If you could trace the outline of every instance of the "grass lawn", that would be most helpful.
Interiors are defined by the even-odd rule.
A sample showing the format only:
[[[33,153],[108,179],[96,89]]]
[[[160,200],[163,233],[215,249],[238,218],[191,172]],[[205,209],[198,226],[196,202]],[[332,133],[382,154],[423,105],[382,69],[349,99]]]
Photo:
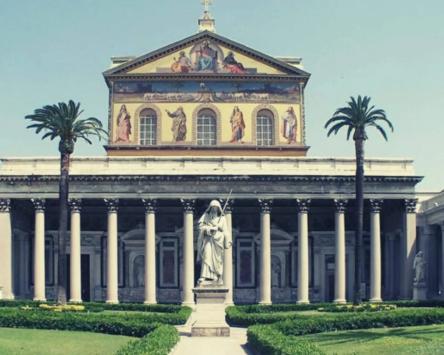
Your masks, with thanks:
[[[328,354],[376,354],[380,355],[385,354],[425,354],[429,355],[438,354],[444,354],[444,325],[432,325],[428,326],[421,326],[398,328],[369,329],[349,331],[330,332],[305,336],[300,338],[312,341]]]
[[[4,328],[0,328],[0,354],[5,355],[55,355],[61,354],[65,355],[76,354],[88,355],[105,354],[112,354],[129,341],[135,339],[130,337],[84,332],[49,330],[26,329]]]

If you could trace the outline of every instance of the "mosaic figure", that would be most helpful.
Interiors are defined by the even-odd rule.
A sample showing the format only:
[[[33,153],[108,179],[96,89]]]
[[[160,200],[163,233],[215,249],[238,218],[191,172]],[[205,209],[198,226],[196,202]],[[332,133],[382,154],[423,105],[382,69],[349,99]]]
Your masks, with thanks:
[[[232,129],[232,137],[230,142],[233,143],[237,143],[242,142],[246,125],[244,121],[243,114],[240,110],[238,106],[235,106],[230,120],[231,125]]]
[[[126,106],[127,105],[122,105],[118,115],[117,118],[117,137],[116,142],[129,142],[132,128],[131,125],[131,120],[130,122],[131,117],[127,111]]]
[[[166,111],[169,117],[173,119],[171,130],[173,134],[173,140],[176,142],[185,141],[186,137],[187,130],[186,125],[186,115],[183,109],[184,108],[180,106],[175,112],[171,112],[167,110]]]
[[[295,143],[296,141],[297,119],[293,107],[289,107],[284,115],[283,120],[283,137],[287,139],[288,144]]]

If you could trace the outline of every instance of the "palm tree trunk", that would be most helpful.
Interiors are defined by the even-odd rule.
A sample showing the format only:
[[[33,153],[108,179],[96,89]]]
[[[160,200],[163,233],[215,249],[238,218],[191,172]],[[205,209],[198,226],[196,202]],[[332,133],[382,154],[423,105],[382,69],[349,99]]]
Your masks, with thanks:
[[[57,304],[66,304],[67,302],[66,288],[67,278],[67,266],[66,245],[66,241],[68,222],[68,212],[69,174],[70,154],[66,153],[61,153],[61,166],[59,186],[59,222],[58,245],[58,266],[57,289]]]
[[[361,286],[362,264],[362,258],[363,254],[362,250],[363,242],[363,220],[364,198],[363,194],[364,176],[364,141],[361,137],[355,140],[356,165],[355,186],[355,204],[356,202],[355,211],[355,238],[356,236],[355,245],[355,260],[354,295],[353,300],[354,304],[358,304],[362,302]]]

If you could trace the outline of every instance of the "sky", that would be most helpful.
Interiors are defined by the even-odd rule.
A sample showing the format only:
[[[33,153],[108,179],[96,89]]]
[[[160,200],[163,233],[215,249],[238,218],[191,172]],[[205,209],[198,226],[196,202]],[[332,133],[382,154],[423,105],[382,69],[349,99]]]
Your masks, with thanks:
[[[444,1],[440,0],[304,0],[215,0],[211,11],[216,20],[217,33],[272,56],[301,56],[306,70],[312,74],[306,90],[306,142],[310,146],[309,157],[354,157],[353,141],[346,141],[345,132],[327,139],[324,124],[337,108],[345,105],[350,96],[367,95],[377,107],[384,109],[396,128],[386,143],[377,131],[369,131],[365,149],[366,157],[399,158],[413,158],[417,175],[426,176],[418,187],[418,191],[438,191],[444,188]],[[33,131],[26,129],[25,115],[42,106],[72,99],[81,102],[85,116],[99,117],[106,125],[108,92],[101,73],[109,67],[111,56],[141,55],[197,33],[197,20],[202,12],[201,0],[0,0],[0,157],[57,155],[57,142],[42,141]],[[77,145],[75,155],[105,155],[101,142],[90,146],[82,142]]]

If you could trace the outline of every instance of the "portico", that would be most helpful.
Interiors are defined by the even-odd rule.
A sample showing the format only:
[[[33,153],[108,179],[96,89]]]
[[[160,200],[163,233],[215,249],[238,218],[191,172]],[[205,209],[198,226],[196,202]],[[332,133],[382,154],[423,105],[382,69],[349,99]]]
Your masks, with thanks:
[[[102,300],[111,303],[134,301],[149,303],[164,302],[179,302],[190,305],[194,303],[192,289],[195,285],[198,266],[195,262],[195,223],[210,199],[227,196],[227,191],[233,191],[228,211],[234,248],[226,254],[226,285],[230,291],[227,303],[315,302],[333,300],[341,304],[351,297],[353,268],[353,160],[335,160],[336,168],[332,168],[331,160],[299,158],[169,158],[104,158],[74,160],[72,166],[71,201],[71,232],[69,240],[70,268],[70,300],[81,303],[84,294],[91,300]],[[41,300],[53,298],[57,255],[54,240],[56,233],[57,159],[45,159],[35,162],[32,175],[25,158],[3,162],[0,179],[1,207],[0,217],[2,270],[10,271],[2,274],[3,297],[33,298]],[[366,195],[365,279],[366,298],[377,301],[396,297],[396,289],[402,290],[403,284],[394,279],[383,278],[391,268],[408,273],[409,262],[391,264],[383,261],[397,259],[396,248],[387,247],[395,237],[395,243],[410,245],[415,241],[416,227],[411,218],[409,223],[404,223],[412,212],[403,206],[412,204],[414,185],[419,181],[408,162],[392,160],[368,161],[368,191]],[[128,165],[132,167],[132,175],[116,173],[126,171]],[[89,269],[85,271],[85,259],[89,259]],[[199,170],[212,171],[212,174],[201,174]],[[397,193],[393,193],[393,183],[398,186]],[[86,286],[82,275],[90,281]]]

